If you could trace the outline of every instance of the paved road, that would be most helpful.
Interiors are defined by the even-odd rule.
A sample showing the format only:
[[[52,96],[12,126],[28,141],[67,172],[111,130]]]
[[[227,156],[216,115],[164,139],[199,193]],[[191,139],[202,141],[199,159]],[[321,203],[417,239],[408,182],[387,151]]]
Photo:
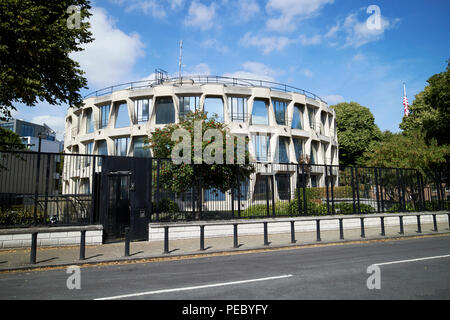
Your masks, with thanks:
[[[173,261],[90,267],[80,269],[80,279],[81,289],[67,289],[67,269],[0,274],[0,299],[90,299],[105,298],[182,300],[189,299],[250,300],[331,299],[450,299],[450,235],[426,238],[337,245],[203,258]],[[379,264],[381,289],[368,289],[366,284],[368,278],[374,273],[367,273],[367,268],[374,264]]]

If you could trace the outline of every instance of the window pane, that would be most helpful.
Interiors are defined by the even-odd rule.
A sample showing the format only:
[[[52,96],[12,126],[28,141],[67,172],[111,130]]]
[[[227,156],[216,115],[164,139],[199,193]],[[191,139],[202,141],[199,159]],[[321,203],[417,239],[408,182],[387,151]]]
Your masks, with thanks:
[[[268,125],[268,113],[267,109],[268,109],[267,103],[263,100],[257,100],[255,99],[253,103],[252,118],[252,124],[259,124]]]
[[[278,125],[285,125],[286,123],[286,111],[287,103],[282,101],[274,100],[272,100],[272,103],[274,107],[276,120]]]
[[[93,132],[94,131],[92,115],[92,109],[88,109],[86,115],[86,132],[89,133]]]
[[[204,112],[207,113],[208,118],[211,118],[217,115],[217,121],[219,122],[223,122],[224,118],[223,117],[223,102],[222,98],[206,98],[204,102]]]
[[[266,135],[253,135],[254,147],[256,160],[259,161],[268,161],[269,159],[269,139],[270,137]]]
[[[240,199],[243,200],[247,200],[248,196],[249,185],[249,181],[247,178],[245,181],[241,181],[240,186]],[[239,194],[238,189],[234,189],[234,199],[237,200],[238,200]]]
[[[292,124],[292,129],[302,129],[302,108],[298,105],[294,105]]]
[[[288,152],[289,140],[285,137],[279,137],[279,162],[282,163],[288,163],[289,161]]]
[[[200,96],[183,96],[179,98],[180,104],[180,117],[184,117],[185,116],[190,112],[194,112],[199,109]]]
[[[167,97],[163,98],[158,98],[156,102],[156,124],[163,124],[174,123],[175,121],[175,111],[173,101],[171,97]]]
[[[280,200],[290,200],[290,175],[288,174],[277,174],[276,177],[277,186],[278,192],[278,196]]]
[[[247,98],[239,97],[229,97],[228,100],[231,121],[238,122],[242,122],[246,121],[247,117]]]
[[[107,127],[109,119],[110,107],[110,105],[105,105],[100,107],[100,129]]]
[[[132,140],[134,140],[133,147],[133,155],[136,157],[150,157],[150,151],[148,148],[144,148],[145,144],[145,137],[137,137]]]
[[[220,189],[211,188],[206,190],[205,191],[204,200],[207,201],[224,201],[225,199],[225,193],[219,190]]]
[[[303,140],[297,138],[293,138],[295,153],[297,162],[299,160],[303,154]]]
[[[141,99],[135,101],[135,117],[136,119],[135,123],[138,123],[147,122],[149,118],[149,110],[150,100],[148,99]]]
[[[315,128],[315,110],[311,108],[308,108],[308,113],[310,128]]]
[[[130,126],[130,122],[129,118],[127,104],[125,103],[123,103],[117,106],[117,116],[115,126],[115,128],[119,128],[126,127]]]
[[[118,156],[127,156],[127,152],[129,140],[129,138],[117,138],[119,139],[115,139],[115,155]]]

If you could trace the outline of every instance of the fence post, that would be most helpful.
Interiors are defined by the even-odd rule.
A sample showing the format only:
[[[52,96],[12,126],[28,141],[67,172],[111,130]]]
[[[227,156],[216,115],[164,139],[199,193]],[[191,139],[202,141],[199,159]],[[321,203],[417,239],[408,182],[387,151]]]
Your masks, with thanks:
[[[306,186],[304,165],[302,162],[301,166],[302,170],[302,180],[303,198],[303,206],[304,214],[306,217],[307,213],[307,207],[306,190]],[[300,202],[300,199],[299,200]]]
[[[320,232],[320,220],[318,219],[316,219],[316,229],[317,241],[321,241]]]
[[[333,215],[335,213],[334,196],[334,192],[333,188],[334,190],[333,181],[333,170],[332,172],[333,166],[331,165],[329,166],[330,170],[331,188],[330,187],[331,192],[332,204],[332,211]]]
[[[80,260],[85,260],[85,246],[86,234],[86,230],[81,230],[80,243]]]
[[[290,223],[291,227],[291,243],[296,243],[295,234],[295,227],[294,225],[295,221],[291,221]]]
[[[264,228],[264,245],[267,246],[269,245],[268,238],[268,231],[267,224],[268,224],[267,222],[263,222]]]
[[[236,224],[233,224],[233,246],[234,248],[238,248],[238,224],[234,223]]]
[[[423,191],[421,187],[420,180],[420,174],[419,170],[416,170],[417,189],[418,190],[419,202],[419,211],[424,211],[424,200],[422,196],[422,193]]]
[[[234,197],[235,190],[233,186],[231,189],[231,205],[232,217],[235,218],[235,214],[234,201],[235,200]]]
[[[383,181],[382,170],[383,169],[379,168],[380,187],[381,206],[381,212],[382,212],[386,211],[384,209],[384,205],[383,188]]]
[[[266,188],[266,214],[268,218],[270,215],[270,211],[269,207],[270,209],[269,198],[269,188],[268,175],[265,176]]]
[[[90,221],[91,224],[95,223],[94,222],[94,216],[98,210],[97,205],[98,202],[96,196],[97,198],[97,191],[96,193],[97,188],[96,173],[96,158],[97,157],[93,156],[92,168],[92,175],[91,180],[92,178],[92,183],[91,198],[92,196],[91,202]]]
[[[275,192],[273,191],[275,190],[274,185],[275,181],[274,181],[275,179],[275,175],[272,175],[271,178],[271,190],[272,206],[272,216],[275,217],[275,201],[274,196]]]
[[[355,194],[354,177],[354,169],[355,168],[351,167],[351,179],[352,195],[353,212],[353,213],[357,213],[356,208],[355,198]]]
[[[374,169],[375,175],[376,191],[377,210],[378,213],[380,213],[380,208],[379,193],[378,176],[378,172],[377,168]]]
[[[417,215],[417,226],[418,228],[417,233],[421,233],[422,232],[421,230],[421,226],[420,215]]]
[[[46,172],[45,191],[44,213],[44,224],[47,225],[47,220],[48,202],[48,196],[50,169],[50,162],[51,154],[47,154]]]
[[[124,254],[126,257],[130,256],[130,237],[129,233],[130,229],[131,228],[127,227],[125,229],[125,254]]]
[[[360,203],[359,186],[359,180],[358,171],[358,167],[356,167],[355,177],[356,179],[356,192],[357,200],[358,214],[361,214]]]
[[[364,218],[362,217],[360,218],[361,224],[361,238],[365,238],[365,231],[364,222]]]
[[[36,264],[36,260],[37,244],[37,237],[38,233],[37,232],[33,232],[32,235],[31,245],[30,258],[30,264]]]
[[[404,212],[403,208],[402,199],[402,194],[401,183],[399,170],[397,167],[396,172],[397,181],[398,195],[400,212]]]
[[[37,224],[37,208],[38,204],[39,188],[40,168],[41,147],[41,137],[39,134],[39,141],[37,158],[36,173],[36,177],[35,184],[36,182],[35,189],[34,209],[33,216],[33,223],[35,227]]]
[[[201,225],[200,228],[200,251],[204,251],[205,250],[204,243],[204,231],[205,225]]]
[[[168,226],[164,226],[164,253],[167,254],[169,253],[169,228]]]
[[[381,236],[385,236],[385,230],[384,217],[380,217],[381,227]]]
[[[324,167],[325,171],[325,184],[326,192],[327,210],[327,215],[331,214],[330,213],[329,200],[329,192],[328,188],[329,184],[329,178],[328,173],[327,166],[325,163]]]
[[[438,199],[438,209],[440,210],[443,208],[442,197],[443,194],[441,190],[442,186],[441,183],[440,174],[441,173],[436,170],[435,171],[435,178],[436,188]]]
[[[159,218],[160,204],[159,205],[160,199],[160,176],[159,178],[160,172],[160,159],[157,159],[157,162],[156,183],[156,221],[159,222]]]
[[[297,163],[296,167],[297,165],[297,192],[298,208],[298,216],[302,215],[301,214],[301,206],[300,189],[300,173],[299,166]]]
[[[241,184],[239,179],[238,181],[238,218],[242,217],[241,216]]]

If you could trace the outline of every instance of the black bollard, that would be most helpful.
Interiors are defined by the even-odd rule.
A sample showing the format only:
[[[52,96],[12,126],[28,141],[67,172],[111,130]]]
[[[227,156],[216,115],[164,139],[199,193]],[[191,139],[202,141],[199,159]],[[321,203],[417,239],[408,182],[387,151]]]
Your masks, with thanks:
[[[238,224],[233,224],[233,240],[234,244],[233,246],[234,248],[238,248]]]
[[[268,235],[267,222],[263,222],[264,226],[264,245],[267,246],[269,245],[268,239]]]
[[[205,250],[204,241],[204,230],[205,226],[203,225],[201,225],[200,228],[200,250],[203,251]]]
[[[32,235],[31,247],[30,258],[30,264],[36,264],[36,260],[37,242],[37,237],[38,233],[37,232],[33,232]]]
[[[291,226],[291,243],[296,243],[295,234],[295,227],[294,225],[295,221],[292,221],[290,222]]]
[[[361,224],[361,238],[365,238],[365,231],[364,222],[364,218],[362,217],[360,218]]]
[[[130,229],[131,228],[127,227],[125,229],[125,255],[126,257],[130,256],[130,238],[129,233]]]
[[[166,226],[164,228],[164,253],[167,254],[169,253],[169,228],[170,227]]]
[[[86,230],[81,230],[80,245],[80,260],[85,260],[85,252]]]

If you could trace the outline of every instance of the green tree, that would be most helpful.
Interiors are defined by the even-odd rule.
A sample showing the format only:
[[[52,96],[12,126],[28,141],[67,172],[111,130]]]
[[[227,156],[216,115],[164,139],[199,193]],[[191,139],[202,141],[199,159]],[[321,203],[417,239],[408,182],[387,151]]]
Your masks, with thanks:
[[[25,145],[22,142],[19,135],[12,131],[0,127],[0,151],[22,150],[25,149]]]
[[[440,168],[445,162],[446,157],[450,155],[450,147],[447,145],[440,146],[434,138],[427,143],[424,133],[418,130],[414,130],[407,133],[388,134],[384,135],[384,139],[376,145],[371,148],[365,155],[367,159],[366,165],[379,167],[402,168],[409,168],[420,169],[423,174],[427,175],[435,170]]]
[[[403,118],[400,128],[406,132],[417,130],[422,131],[425,135],[426,142],[435,139],[438,145],[450,145],[450,139],[450,58],[447,65],[446,71],[434,75],[427,80],[428,84],[423,91],[417,94],[414,101],[410,107],[410,115]]]
[[[237,164],[237,145],[236,140],[233,141],[234,155],[234,164],[226,164],[226,135],[229,131],[224,124],[216,121],[215,118],[207,118],[206,113],[198,112],[187,114],[179,123],[166,125],[164,128],[158,128],[149,136],[148,141],[149,147],[152,148],[154,158],[165,158],[170,161],[165,162],[160,173],[160,181],[164,188],[176,192],[183,192],[189,189],[193,186],[200,186],[205,189],[214,188],[223,192],[238,187],[238,181],[243,181],[249,178],[254,171],[254,167],[249,160],[249,154],[247,150],[245,152],[245,164]],[[222,136],[223,164],[208,164],[203,161],[200,165],[194,163],[194,122],[201,122],[201,130],[202,138],[208,129],[217,129]],[[172,151],[177,144],[181,142],[181,138],[177,141],[172,140],[173,132],[178,129],[185,129],[189,133],[191,142],[190,149],[191,159],[194,164],[175,164],[169,159],[172,155]],[[203,139],[201,149],[203,154],[206,148],[215,142],[215,138]],[[248,145],[248,139],[244,142]]]
[[[82,45],[92,41],[88,22],[81,22],[91,14],[87,11],[91,8],[88,0],[67,0],[53,1],[31,0],[1,0],[0,5],[0,119],[5,120],[11,116],[11,110],[15,110],[14,103],[22,103],[29,106],[33,106],[39,101],[46,101],[52,105],[64,103],[71,105],[81,105],[83,99],[78,90],[86,87],[87,81],[83,76],[83,71],[79,69],[79,64],[68,57],[70,53],[83,50]],[[81,9],[80,14],[67,10],[72,4]],[[80,23],[77,23],[78,15]]]
[[[364,153],[368,150],[372,144],[380,140],[381,136],[381,131],[375,123],[375,119],[369,108],[362,106],[356,102],[344,103],[346,102],[330,106],[336,110],[336,126],[339,145],[339,163],[346,166],[351,165],[365,165],[365,160]]]

